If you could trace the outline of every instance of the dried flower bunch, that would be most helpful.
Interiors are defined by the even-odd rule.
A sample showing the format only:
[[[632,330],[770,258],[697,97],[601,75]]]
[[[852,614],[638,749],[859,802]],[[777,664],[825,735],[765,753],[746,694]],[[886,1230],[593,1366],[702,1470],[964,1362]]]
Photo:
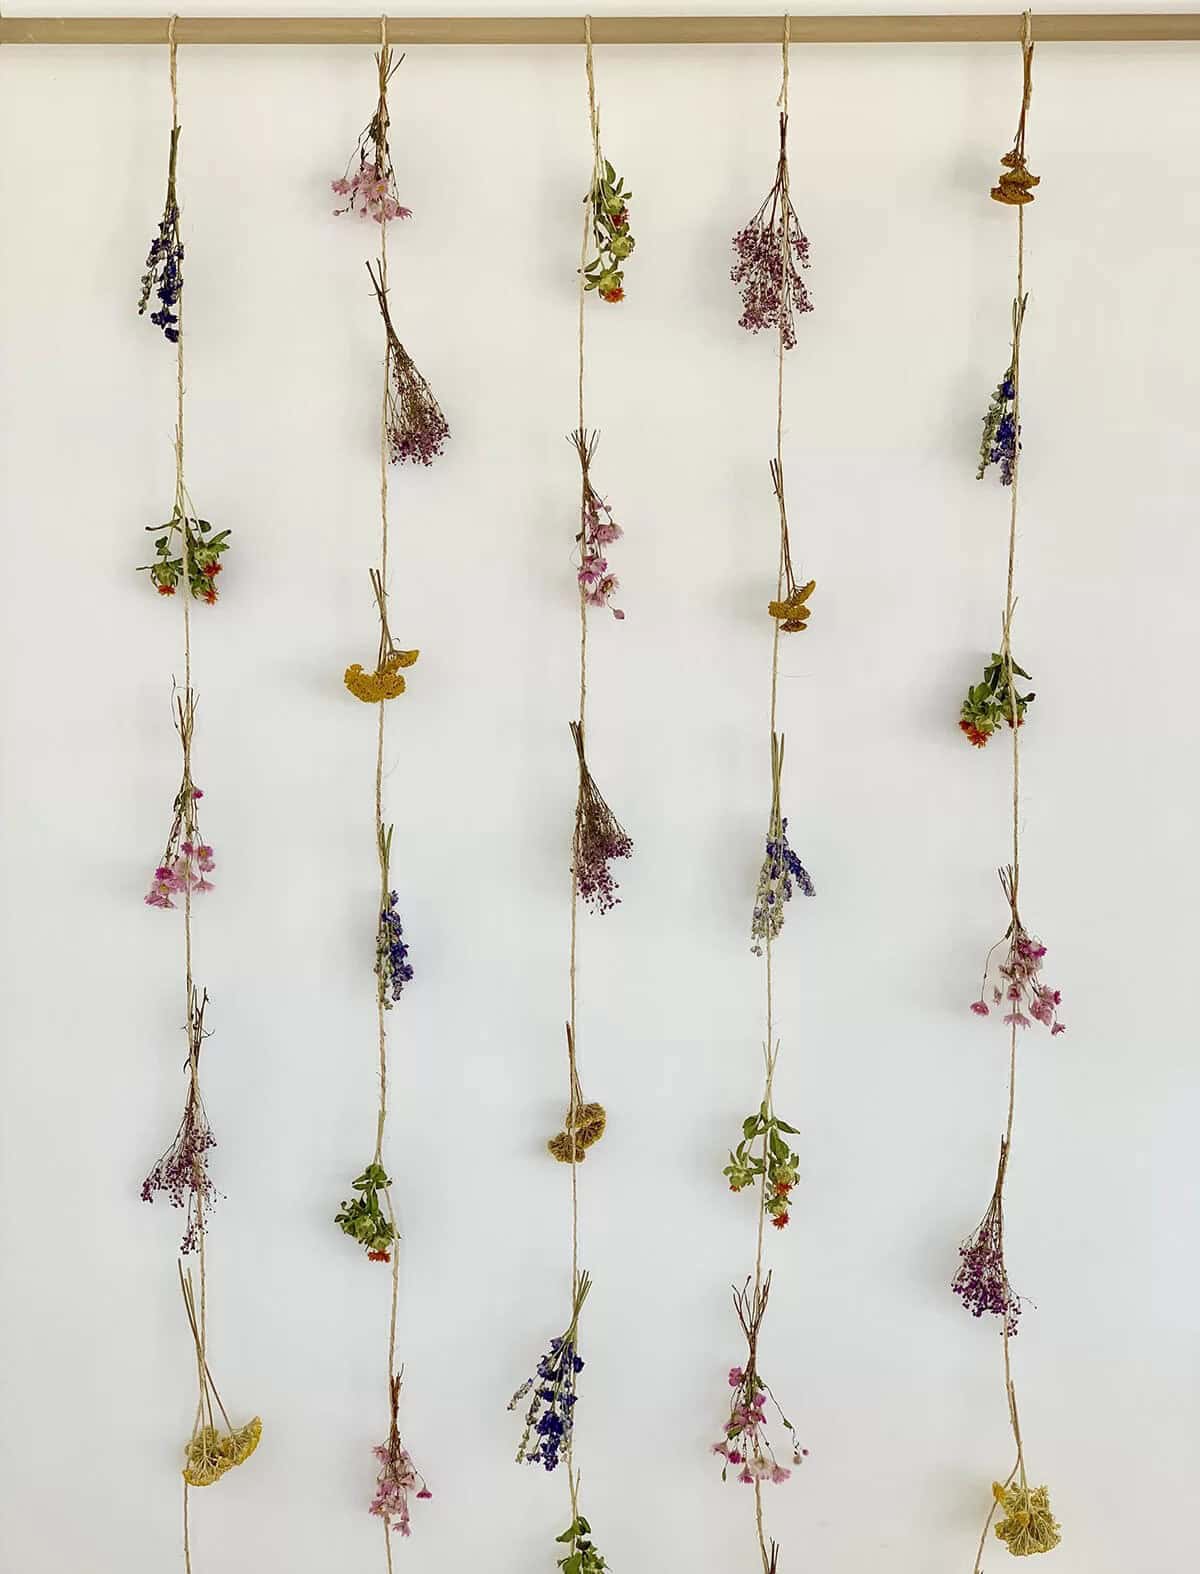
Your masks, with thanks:
[[[348,1201],[343,1200],[334,1220],[346,1235],[365,1248],[369,1261],[391,1262],[391,1250],[397,1235],[389,1213],[386,1217],[380,1202],[380,1193],[386,1194],[391,1182],[379,1161],[374,1159],[352,1183],[352,1189],[360,1194]]]
[[[217,1145],[204,1109],[199,1089],[198,1064],[202,1043],[208,1035],[204,1027],[204,1015],[208,1000],[207,993],[199,996],[192,986],[188,1004],[188,1085],[183,1114],[175,1138],[142,1183],[141,1197],[144,1202],[153,1203],[156,1195],[163,1195],[173,1207],[185,1210],[186,1220],[179,1253],[186,1255],[196,1250],[218,1196],[208,1171],[208,1154]]]
[[[781,814],[781,785],[785,740],[782,735],[772,734],[772,768],[773,790],[764,859],[760,870],[752,919],[752,954],[762,955],[765,947],[777,939],[784,925],[785,906],[797,888],[806,896],[811,897],[816,893],[811,878],[799,858],[791,848],[787,838],[787,819]]]
[[[580,590],[586,605],[598,608],[609,608],[617,620],[624,620],[624,612],[611,605],[611,599],[620,582],[610,571],[605,548],[622,537],[623,531],[613,518],[609,506],[591,484],[590,467],[598,442],[598,434],[578,429],[569,437],[579,456],[582,477],[581,528],[576,538],[580,551],[580,564],[577,572]]]
[[[159,307],[149,315],[151,323],[161,329],[167,342],[178,344],[181,324],[176,311],[182,296],[184,250],[180,230],[180,216],[176,188],[177,153],[180,127],[175,125],[171,133],[167,190],[163,214],[149,248],[138,306],[138,316],[145,315],[153,294],[159,300]]]
[[[1012,728],[1014,713],[1018,727],[1024,724],[1026,708],[1037,698],[1033,692],[1021,693],[1011,680],[1018,677],[1030,682],[1030,675],[1008,655],[994,652],[986,666],[980,683],[969,687],[961,707],[959,728],[974,747],[984,747],[995,732],[1005,724]]]
[[[180,1266],[180,1281],[196,1353],[199,1387],[199,1402],[192,1434],[185,1446],[186,1463],[182,1476],[189,1487],[201,1487],[213,1484],[231,1469],[246,1462],[255,1451],[261,1438],[262,1420],[257,1416],[240,1428],[234,1428],[212,1380],[197,1316],[190,1271],[186,1276]],[[217,1414],[224,1425],[217,1425]]]
[[[723,1459],[722,1480],[726,1480],[731,1466],[739,1482],[750,1485],[760,1482],[782,1483],[790,1478],[791,1469],[779,1463],[766,1432],[766,1403],[769,1398],[791,1438],[792,1465],[799,1465],[809,1451],[799,1445],[794,1429],[756,1369],[758,1340],[768,1301],[771,1279],[769,1272],[761,1284],[751,1290],[749,1278],[741,1290],[733,1289],[734,1306],[747,1341],[747,1357],[744,1365],[731,1368],[727,1378],[732,1392],[729,1415],[722,1440],[712,1445],[712,1451]]]
[[[1002,1139],[997,1177],[988,1209],[976,1230],[959,1248],[960,1264],[950,1287],[976,1319],[986,1314],[1001,1317],[1005,1333],[1012,1338],[1017,1332],[1022,1299],[1011,1287],[1005,1265],[1003,1235],[1003,1192],[1008,1156],[1007,1140]]]
[[[387,1442],[375,1447],[373,1452],[380,1465],[374,1494],[369,1511],[383,1520],[386,1529],[396,1531],[407,1538],[411,1533],[409,1494],[413,1492],[418,1500],[432,1499],[432,1493],[414,1463],[400,1436],[398,1425],[398,1409],[402,1380],[402,1374],[392,1375],[390,1383],[391,1417]]]
[[[794,317],[814,309],[800,271],[809,266],[809,243],[802,230],[790,198],[787,147],[787,115],[780,114],[780,149],[774,185],[755,215],[732,239],[736,260],[730,275],[742,294],[741,327],[753,333],[768,328],[778,331],[783,348],[794,348],[796,341]]]
[[[568,1021],[566,1028],[568,1043],[568,1057],[571,1068],[571,1101],[566,1114],[563,1129],[546,1143],[548,1151],[560,1163],[582,1163],[586,1156],[587,1150],[603,1137],[607,1120],[605,1109],[600,1103],[583,1101],[576,1068],[573,1031]]]
[[[776,620],[780,632],[787,633],[805,631],[811,611],[808,601],[816,587],[815,579],[798,584],[792,565],[782,469],[778,460],[772,460],[769,467],[780,516],[782,571],[781,595],[768,603],[768,614]]]
[[[976,479],[983,479],[989,466],[996,464],[1001,485],[1010,487],[1013,483],[1021,434],[1016,408],[1017,384],[1016,369],[1027,296],[1013,302],[1012,315],[1013,331],[1009,366],[994,391],[984,417]]]
[[[420,651],[399,649],[396,645],[389,629],[386,605],[386,594],[380,572],[372,568],[370,575],[380,622],[380,635],[376,666],[373,672],[367,673],[358,662],[351,665],[344,671],[344,684],[353,695],[365,703],[378,703],[397,697],[405,692],[407,684],[402,672],[416,663]]]
[[[389,1009],[400,998],[405,984],[413,979],[413,969],[408,959],[409,949],[404,939],[402,923],[397,908],[398,896],[396,890],[389,890],[390,857],[394,826],[379,829],[379,849],[382,880],[385,894],[377,928],[375,969],[378,985],[378,999],[384,1009]]]
[[[164,909],[176,907],[174,897],[185,893],[202,894],[214,888],[208,877],[215,867],[213,848],[204,841],[200,831],[197,804],[204,793],[192,782],[190,762],[195,713],[195,698],[189,693],[176,699],[176,725],[183,751],[183,776],[173,804],[173,818],[164,850],[144,899],[146,905]]]
[[[410,462],[429,466],[442,452],[450,430],[435,396],[396,333],[390,314],[382,271],[378,275],[368,262],[368,269],[385,326],[390,383],[386,428],[391,463]]]
[[[762,1181],[762,1205],[774,1227],[782,1230],[789,1222],[789,1196],[798,1179],[799,1158],[784,1139],[785,1135],[798,1135],[796,1128],[774,1115],[764,1100],[757,1112],[743,1120],[742,1137],[723,1172],[728,1179],[730,1190],[736,1193]]]
[[[1040,184],[1040,178],[1030,172],[1027,165],[1025,147],[1026,125],[1032,90],[1032,69],[1033,45],[1027,41],[1023,46],[1023,95],[1017,130],[1012,150],[1001,158],[1003,172],[990,192],[991,199],[1006,205],[1022,206],[1034,201],[1033,188]]]
[[[515,1458],[518,1463],[542,1464],[548,1472],[555,1469],[564,1450],[569,1450],[574,1421],[577,1376],[585,1364],[577,1352],[580,1313],[591,1287],[591,1277],[584,1271],[577,1278],[572,1305],[572,1318],[564,1334],[551,1340],[548,1350],[540,1359],[534,1376],[528,1378],[514,1394],[507,1407],[511,1412],[527,1395],[532,1394],[525,1417],[525,1426]]]
[[[582,1515],[578,1515],[556,1541],[567,1546],[566,1554],[557,1560],[562,1574],[603,1574],[609,1567],[591,1539],[592,1534],[589,1522]]]
[[[610,163],[599,157],[589,193],[585,200],[589,207],[592,247],[596,256],[583,267],[583,284],[586,291],[596,290],[602,300],[616,304],[624,299],[622,264],[631,254],[636,245],[629,227],[628,204],[632,197]]]
[[[586,761],[583,732],[579,724],[572,721],[570,725],[579,760],[579,783],[573,845],[573,873],[578,894],[596,913],[603,913],[612,909],[620,900],[616,893],[617,885],[609,866],[612,861],[631,857],[633,842],[616,819],[596,785]]]
[[[344,206],[334,210],[335,214],[352,212],[380,223],[411,217],[411,210],[400,205],[388,140],[390,122],[386,89],[404,57],[391,64],[391,50],[386,46],[375,56],[379,72],[379,98],[374,116],[360,136],[342,177],[331,182],[333,193],[346,199]]]
[[[1020,1556],[1039,1554],[1053,1550],[1061,1541],[1061,1527],[1054,1518],[1045,1485],[1031,1489],[1027,1484],[1009,1484],[993,1483],[993,1495],[1004,1515],[995,1525],[996,1536],[1005,1542],[1011,1555]]]
[[[146,526],[147,533],[164,532],[155,538],[155,562],[139,566],[139,572],[146,571],[160,596],[173,596],[184,576],[184,560],[186,547],[188,589],[193,597],[213,606],[220,596],[215,583],[223,568],[220,558],[229,548],[230,529],[214,533],[210,522],[187,512],[177,506],[170,519],[160,526]]]
[[[1004,1024],[1024,1028],[1036,1022],[1048,1028],[1053,1036],[1066,1031],[1065,1024],[1058,1020],[1061,992],[1041,982],[1040,974],[1047,948],[1024,928],[1018,913],[1015,873],[1011,865],[998,872],[1011,915],[1010,924],[1004,936],[987,953],[979,997],[969,1008],[980,1017],[990,1015],[990,1008],[985,998],[990,989],[992,1007],[1005,1006]],[[995,956],[1004,946],[1003,960],[995,964]]]

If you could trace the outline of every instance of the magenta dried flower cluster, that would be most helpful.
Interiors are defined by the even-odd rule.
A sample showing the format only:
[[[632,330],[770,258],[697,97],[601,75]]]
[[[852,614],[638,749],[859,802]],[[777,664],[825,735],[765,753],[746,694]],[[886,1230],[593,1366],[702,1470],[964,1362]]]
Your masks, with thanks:
[[[1044,983],[1040,976],[1047,947],[1024,928],[1017,911],[1015,878],[1011,867],[1000,871],[1000,879],[1012,913],[1010,925],[1004,937],[991,948],[985,961],[979,996],[970,1006],[977,1016],[989,1016],[993,1008],[1004,1010],[1003,1021],[1010,1026],[1027,1028],[1035,1021],[1048,1028],[1052,1037],[1067,1030],[1057,1016],[1062,997],[1060,991]],[[1007,944],[1002,960],[996,961],[996,954]]]
[[[742,315],[738,324],[751,333],[770,328],[778,332],[782,346],[788,350],[796,345],[794,316],[812,311],[812,303],[800,272],[809,266],[809,243],[803,232],[788,192],[787,115],[780,115],[780,153],[774,185],[755,216],[732,238],[736,260],[730,275],[742,295]]]
[[[208,1172],[208,1155],[216,1145],[200,1096],[198,1077],[198,1064],[201,1047],[207,1034],[203,1024],[208,995],[198,996],[194,987],[190,990],[187,1031],[189,1052],[188,1063],[189,1080],[183,1115],[171,1146],[164,1152],[142,1183],[141,1196],[144,1202],[153,1203],[157,1194],[165,1197],[173,1207],[185,1210],[186,1222],[179,1252],[185,1255],[197,1249],[218,1194]]]
[[[615,520],[607,502],[593,486],[590,477],[590,467],[599,436],[579,428],[569,437],[579,456],[582,476],[581,527],[576,539],[580,550],[580,562],[577,573],[580,590],[586,605],[597,608],[608,608],[619,621],[624,619],[626,613],[612,605],[612,597],[619,587],[619,579],[611,572],[606,549],[624,536],[622,528]]]
[[[213,848],[203,838],[200,830],[197,805],[204,793],[193,783],[191,775],[191,747],[195,714],[195,697],[189,694],[176,700],[176,725],[183,751],[183,769],[181,783],[173,803],[173,817],[163,853],[156,867],[144,901],[149,906],[166,909],[175,908],[174,897],[207,892],[214,888],[208,876],[215,868]]]
[[[781,1484],[790,1478],[792,1469],[779,1463],[767,1433],[766,1405],[769,1398],[791,1439],[791,1465],[800,1465],[809,1451],[800,1445],[794,1429],[756,1368],[758,1339],[768,1300],[771,1280],[770,1273],[752,1291],[749,1279],[741,1290],[734,1289],[734,1304],[747,1341],[748,1352],[745,1364],[732,1367],[728,1374],[729,1387],[733,1390],[722,1439],[712,1446],[712,1452],[723,1459],[722,1480],[727,1479],[731,1467],[738,1482],[748,1485],[765,1482]]]

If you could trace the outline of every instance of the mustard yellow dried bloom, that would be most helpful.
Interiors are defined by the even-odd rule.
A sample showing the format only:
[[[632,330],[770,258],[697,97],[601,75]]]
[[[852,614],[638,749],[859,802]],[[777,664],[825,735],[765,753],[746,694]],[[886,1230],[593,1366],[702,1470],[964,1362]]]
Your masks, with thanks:
[[[1061,1528],[1054,1518],[1049,1503],[1047,1486],[1032,1488],[1015,1484],[1005,1485],[993,1483],[993,1494],[1004,1515],[995,1525],[996,1536],[1006,1542],[1010,1555],[1023,1556],[1048,1552],[1058,1545],[1061,1539]]]
[[[815,581],[810,581],[805,584],[792,589],[784,599],[771,601],[768,606],[769,615],[780,621],[782,631],[788,632],[801,631],[806,627],[811,610],[806,604],[815,588]]]
[[[205,1426],[195,1433],[186,1446],[187,1465],[183,1471],[183,1477],[188,1486],[201,1487],[215,1483],[229,1470],[245,1462],[255,1451],[261,1438],[262,1420],[256,1416],[242,1428],[223,1432],[214,1426]]]
[[[360,664],[356,663],[348,667],[344,674],[344,684],[351,693],[365,703],[376,703],[397,697],[405,692],[406,682],[399,669],[414,665],[420,653],[415,651],[393,651],[373,673],[366,672]]]

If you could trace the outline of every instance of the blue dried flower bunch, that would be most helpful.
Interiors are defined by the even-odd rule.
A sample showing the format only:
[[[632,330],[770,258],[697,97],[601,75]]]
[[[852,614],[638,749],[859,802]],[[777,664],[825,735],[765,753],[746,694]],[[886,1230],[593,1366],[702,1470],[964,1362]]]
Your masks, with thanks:
[[[171,137],[167,192],[163,214],[147,255],[146,270],[142,277],[138,314],[145,315],[152,296],[157,296],[159,309],[150,313],[150,321],[161,330],[168,342],[178,343],[180,326],[177,308],[181,299],[183,284],[182,267],[184,252],[180,229],[180,215],[176,192],[176,165],[180,127],[173,126]]]
[[[578,1276],[573,1298],[572,1319],[564,1334],[551,1340],[548,1350],[539,1361],[535,1375],[528,1378],[514,1394],[508,1406],[511,1411],[532,1391],[532,1396],[525,1417],[525,1426],[515,1458],[518,1463],[542,1464],[547,1471],[554,1471],[563,1453],[570,1450],[576,1400],[576,1379],[584,1364],[577,1351],[578,1323],[582,1308],[591,1287],[591,1278],[585,1271]]]

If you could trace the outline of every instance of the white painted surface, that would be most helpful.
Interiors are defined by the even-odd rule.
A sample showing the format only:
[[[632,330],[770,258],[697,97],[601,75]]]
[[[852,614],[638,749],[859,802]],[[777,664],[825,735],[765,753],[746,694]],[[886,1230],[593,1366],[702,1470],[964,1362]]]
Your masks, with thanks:
[[[964,746],[956,706],[999,629],[1006,496],[972,479],[979,418],[1006,356],[1012,217],[986,200],[1017,106],[1015,50],[949,47],[820,49],[793,57],[793,162],[816,309],[789,364],[787,448],[795,537],[818,586],[811,632],[785,648],[786,810],[820,895],[792,914],[781,945],[779,1109],[803,1128],[804,1178],[787,1236],[769,1241],[776,1280],[762,1363],[812,1451],[802,1473],[767,1500],[787,1572],[929,1574],[968,1569],[991,1478],[1009,1467],[999,1344],[949,1294],[957,1241],[986,1205],[1004,1109],[1004,1032],[966,1014],[983,953],[1005,922],[993,868],[1006,857],[1007,757]],[[1196,365],[1200,60],[1192,47],[1054,47],[1040,52],[1029,151],[1044,184],[1031,214],[1018,654],[1039,690],[1025,745],[1025,917],[1047,942],[1070,1032],[1024,1043],[1008,1218],[1013,1281],[1034,1300],[1014,1350],[1031,1466],[1064,1523],[1060,1574],[1175,1574],[1197,1474],[1195,932]],[[180,614],[132,572],[171,499],[171,353],[132,308],[163,189],[167,104],[163,54],[119,49],[5,51],[0,59],[3,615],[3,962],[0,1563],[22,1574],[160,1574],[179,1565],[178,1451],[191,1423],[192,1377],[173,1261],[178,1217],[138,1201],[139,1180],[175,1126],[182,1097],[180,922],[141,905],[178,777],[168,686],[180,666]],[[386,1273],[361,1262],[330,1218],[373,1141],[371,717],[342,691],[342,666],[371,654],[378,325],[362,266],[373,232],[331,215],[329,189],[372,106],[367,50],[188,50],[181,63],[189,343],[188,478],[200,511],[235,532],[219,609],[196,614],[197,760],[219,889],[197,909],[197,976],[212,995],[205,1075],[222,1203],[211,1234],[212,1362],[227,1403],[266,1422],[255,1461],[195,1504],[197,1571],[381,1569],[369,1447],[384,1434]],[[394,480],[395,627],[423,656],[392,716],[388,798],[417,980],[393,1017],[396,1099],[389,1149],[406,1235],[400,1308],[407,1441],[434,1486],[399,1568],[552,1574],[566,1481],[515,1468],[507,1397],[564,1318],[567,1178],[540,1150],[561,1116],[574,656],[573,262],[588,155],[581,58],[573,50],[412,50],[395,83],[395,157],[414,220],[397,235],[393,280],[402,333],[442,399],[455,436],[436,470]],[[628,303],[591,312],[590,417],[604,432],[596,471],[628,533],[616,552],[628,621],[595,620],[591,740],[596,775],[638,844],[615,915],[584,925],[579,1042],[586,1092],[608,1106],[610,1131],[581,1176],[588,1305],[579,1440],[586,1510],[614,1571],[752,1568],[751,1501],[710,1458],[739,1348],[727,1290],[751,1265],[753,1206],[723,1189],[724,1152],[758,1095],[763,974],[746,936],[769,785],[765,726],[773,550],[771,345],[739,333],[727,242],[772,180],[777,59],[769,50],[604,50],[598,65],[606,149],[635,189]]]

